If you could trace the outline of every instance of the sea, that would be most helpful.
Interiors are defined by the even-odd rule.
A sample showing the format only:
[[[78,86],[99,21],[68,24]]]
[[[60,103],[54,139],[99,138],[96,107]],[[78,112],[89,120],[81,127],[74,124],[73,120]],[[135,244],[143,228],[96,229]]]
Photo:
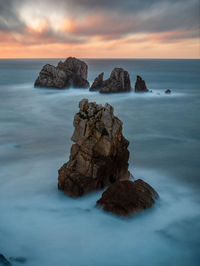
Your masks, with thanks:
[[[102,94],[84,89],[71,89],[60,90],[40,88],[34,88],[34,82],[45,63],[56,65],[62,59],[0,59],[0,251],[7,259],[21,257],[25,259],[24,265],[32,266],[196,266],[200,265],[200,60],[116,59],[84,59],[89,68],[88,79],[91,83],[99,73],[104,72],[107,79],[114,67],[121,67],[129,72],[132,85],[131,93]],[[58,170],[68,159],[72,143],[71,138],[73,131],[73,118],[78,109],[78,103],[83,97],[99,104],[110,103],[114,108],[114,114],[123,121],[123,134],[130,142],[129,169],[135,179],[141,178],[155,188],[160,196],[154,207],[127,219],[121,218],[103,211],[95,206],[103,191],[98,191],[76,199],[70,198],[57,189]],[[143,77],[151,93],[135,93],[133,89],[137,74]],[[165,94],[165,89],[170,89],[173,93]],[[20,265],[20,263],[13,261],[11,265]]]

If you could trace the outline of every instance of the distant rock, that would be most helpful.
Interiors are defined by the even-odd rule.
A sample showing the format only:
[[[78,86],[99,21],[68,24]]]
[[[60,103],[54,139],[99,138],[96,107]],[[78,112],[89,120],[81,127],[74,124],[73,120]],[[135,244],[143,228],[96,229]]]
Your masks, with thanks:
[[[41,87],[56,88],[60,89],[72,87],[77,88],[88,88],[89,86],[89,82],[87,81],[87,77],[88,67],[86,63],[78,59],[72,57],[68,57],[64,62],[59,62],[57,66],[57,67],[48,64],[44,66],[39,74],[39,75],[35,82],[35,87]]]
[[[72,140],[76,143],[72,145],[69,161],[60,168],[58,172],[58,188],[65,191],[63,192],[73,197],[78,197],[93,190],[100,189],[118,180],[128,179],[130,174],[128,170],[128,166],[129,152],[127,148],[129,144],[128,140],[125,139],[122,134],[122,123],[118,118],[114,116],[112,105],[106,104],[105,106],[99,105],[94,102],[90,102],[86,99],[84,99],[79,102],[79,111],[74,118],[74,125],[75,129],[72,138]]]
[[[38,77],[35,82],[35,87],[42,87],[55,88],[59,88],[61,89],[66,87],[67,81],[67,75],[64,71],[60,70],[52,65],[46,64],[42,69]]]
[[[20,263],[24,263],[28,260],[24,257],[10,257],[9,259],[12,261]]]
[[[0,254],[0,264],[3,265],[11,266],[12,265],[6,258],[3,254]]]
[[[100,93],[110,93],[125,92],[129,92],[131,89],[130,79],[129,74],[128,72],[121,68],[115,68],[111,73],[110,77],[107,80],[103,81],[102,87],[100,89]]]
[[[149,91],[146,86],[145,81],[139,76],[137,76],[137,79],[135,85],[135,92],[148,92]]]
[[[88,67],[86,63],[85,62],[73,57],[68,57],[64,62],[60,61],[58,64],[57,68],[58,68],[66,72],[70,71],[69,72],[82,77],[82,78],[86,80],[87,79],[88,71]]]
[[[103,71],[100,75],[99,73],[99,76],[95,78],[95,79],[92,85],[89,90],[92,91],[100,90],[103,86],[103,78],[104,74]]]
[[[165,90],[165,92],[166,94],[170,94],[172,92],[170,91],[172,90],[169,89]]]
[[[126,181],[119,181],[109,186],[107,190],[103,193],[101,198],[97,202],[97,206],[102,207],[106,211],[122,216],[128,216],[148,208],[152,207],[158,197],[157,192],[148,184],[142,180],[140,179],[133,182],[128,180]]]

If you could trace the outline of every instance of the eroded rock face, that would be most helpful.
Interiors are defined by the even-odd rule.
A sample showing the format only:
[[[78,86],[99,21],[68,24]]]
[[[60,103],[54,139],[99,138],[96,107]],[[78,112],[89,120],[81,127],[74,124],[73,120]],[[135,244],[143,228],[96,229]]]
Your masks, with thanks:
[[[78,59],[72,57],[68,57],[64,62],[59,62],[57,66],[57,67],[48,64],[44,66],[39,74],[39,75],[35,82],[35,87],[37,87],[59,88],[59,89],[72,87],[77,88],[88,88],[89,86],[89,82],[87,81],[87,77],[88,67],[86,63]]]
[[[62,70],[66,72],[68,71],[72,73],[80,76],[84,79],[86,80],[87,79],[88,71],[88,67],[86,63],[85,62],[73,57],[69,57],[63,62],[61,61],[59,62],[57,67]]]
[[[99,73],[99,76],[95,78],[95,79],[91,87],[90,86],[90,91],[94,91],[99,90],[103,87],[103,78],[104,74],[103,71],[100,75]]]
[[[122,123],[113,113],[113,107],[107,104],[105,106],[99,105],[94,102],[89,102],[86,98],[79,102],[79,111],[74,118],[74,125],[75,129],[72,138],[72,140],[76,143],[72,145],[69,161],[62,166],[59,170],[58,183],[58,188],[62,190],[67,194],[73,197],[77,197],[93,190],[102,188],[118,180],[125,180],[129,178],[128,164],[129,154],[128,148],[129,142],[122,136]]]
[[[60,88],[64,88],[66,84],[67,80],[67,75],[64,71],[60,70],[53,66],[48,64],[46,64],[42,69],[38,77],[35,82],[35,87],[39,87]]]
[[[98,89],[99,89],[100,93],[112,93],[123,92],[127,92],[131,90],[131,87],[129,73],[123,69],[121,68],[115,68],[111,73],[110,77],[106,80],[101,83],[99,80],[101,79],[96,80],[99,82],[96,83],[99,85],[95,87]],[[103,80],[103,75],[102,78]]]
[[[137,79],[135,85],[135,92],[148,92],[148,89],[147,89],[145,81],[139,76],[137,76]]]
[[[102,195],[102,196],[97,202],[97,206],[102,207],[106,211],[122,216],[128,216],[138,212],[145,209],[152,207],[158,197],[157,192],[148,184],[142,180],[140,179],[133,182],[128,180],[126,181],[120,181],[116,182],[110,186],[108,188]]]
[[[106,80],[104,82],[103,77],[104,73],[102,73],[96,78],[95,79],[91,87],[90,86],[90,91],[94,91],[99,90],[101,94],[102,93],[112,93],[123,92],[127,92],[131,90],[131,87],[129,73],[123,69],[121,68],[115,68],[111,73],[110,77]]]

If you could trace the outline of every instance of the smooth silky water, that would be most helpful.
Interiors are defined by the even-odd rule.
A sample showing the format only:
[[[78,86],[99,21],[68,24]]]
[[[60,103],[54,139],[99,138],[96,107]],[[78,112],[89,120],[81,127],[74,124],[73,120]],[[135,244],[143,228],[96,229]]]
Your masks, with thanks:
[[[200,100],[200,60],[135,60],[85,59],[89,66],[89,82],[104,70],[106,79],[114,67],[122,67],[129,71],[133,88],[137,73],[143,77],[152,93],[137,94],[133,92],[122,94],[112,94],[104,95],[84,89],[55,90],[51,89],[37,89],[32,85],[44,63],[58,64],[59,59],[31,60],[0,60],[0,252],[7,257],[26,257],[26,266],[184,266],[197,266],[200,262]],[[123,134],[130,142],[130,170],[135,179],[142,178],[155,188],[161,197],[152,209],[142,212],[129,219],[123,219],[107,213],[95,207],[96,200],[100,198],[102,191],[95,192],[77,199],[69,198],[57,189],[57,171],[62,164],[67,161],[72,143],[70,139],[73,132],[73,118],[78,109],[78,103],[83,97],[104,104],[108,101],[114,108],[114,112],[123,122]],[[167,89],[172,89],[172,94],[168,95],[163,92]]]

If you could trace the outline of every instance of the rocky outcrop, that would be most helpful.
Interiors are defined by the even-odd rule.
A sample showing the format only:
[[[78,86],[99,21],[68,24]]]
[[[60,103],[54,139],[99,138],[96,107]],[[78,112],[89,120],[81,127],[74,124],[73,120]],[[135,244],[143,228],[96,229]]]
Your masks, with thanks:
[[[101,88],[100,89],[100,93],[110,93],[125,92],[129,92],[131,89],[130,79],[129,74],[128,72],[121,68],[114,68],[109,78],[103,82],[103,84]]]
[[[72,87],[77,88],[88,88],[89,86],[89,82],[87,81],[87,77],[88,67],[86,63],[78,59],[72,57],[68,57],[64,62],[59,62],[57,66],[57,67],[48,64],[44,66],[39,74],[39,75],[35,82],[35,87],[40,87],[57,88],[59,89]]]
[[[79,111],[74,118],[74,127],[75,127],[72,140],[76,143],[72,145],[69,161],[62,166],[59,170],[58,183],[58,188],[62,190],[67,194],[73,197],[79,197],[91,191],[105,187],[118,180],[125,180],[129,178],[128,164],[129,154],[128,148],[129,142],[122,136],[122,123],[118,118],[114,116],[113,107],[107,104],[105,106],[99,105],[94,102],[89,102],[86,98],[79,102]]]
[[[137,76],[137,79],[135,85],[135,92],[148,92],[148,90],[146,86],[145,81],[139,76]]]
[[[138,212],[145,209],[152,207],[158,197],[157,192],[148,184],[142,180],[140,179],[133,182],[128,180],[126,181],[119,181],[113,184],[103,193],[101,198],[97,202],[97,206],[102,207],[106,211],[122,216],[128,216]]]
[[[170,91],[172,90],[169,89],[165,90],[165,92],[166,94],[170,94],[172,92]]]
[[[92,91],[100,90],[103,86],[103,78],[104,74],[103,71],[100,75],[99,73],[99,76],[95,78],[95,79],[92,85],[89,90]]]
[[[60,89],[65,87],[67,82],[67,74],[63,71],[51,65],[48,64],[44,66],[40,72],[40,73],[38,77],[35,82],[35,87],[43,87],[56,88],[60,88]]]

